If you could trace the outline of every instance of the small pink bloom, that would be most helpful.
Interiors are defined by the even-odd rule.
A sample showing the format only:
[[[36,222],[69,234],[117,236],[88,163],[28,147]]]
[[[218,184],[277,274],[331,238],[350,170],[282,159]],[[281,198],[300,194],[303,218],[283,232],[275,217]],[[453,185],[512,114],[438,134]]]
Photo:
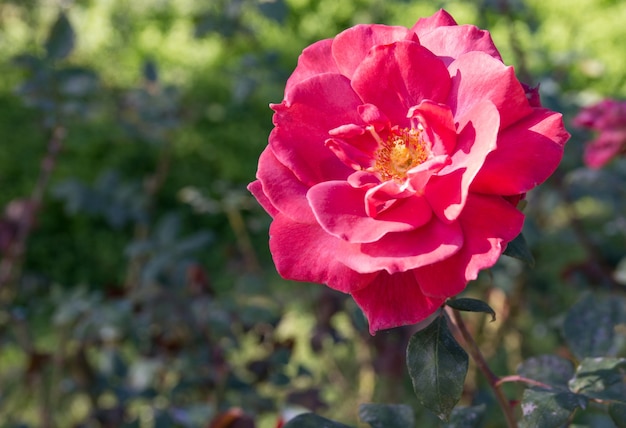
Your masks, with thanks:
[[[480,270],[493,265],[511,240],[521,232],[524,217],[515,204],[524,194],[545,180],[557,167],[569,135],[562,124],[561,115],[541,107],[536,90],[523,86],[516,78],[512,67],[505,66],[488,33],[470,25],[458,25],[443,9],[431,17],[421,19],[411,28],[359,24],[330,39],[317,42],[304,50],[286,86],[283,102],[270,107],[275,111],[269,145],[261,155],[256,180],[248,187],[273,219],[270,229],[270,247],[278,272],[287,279],[322,283],[353,296],[369,320],[371,334],[382,329],[420,322],[435,312],[446,299],[461,292]]]
[[[611,99],[605,99],[599,103],[583,109],[579,113],[574,119],[574,125],[579,127],[591,129],[599,132],[598,137],[587,145],[584,156],[584,161],[587,166],[591,168],[601,168],[613,158],[621,154],[626,153],[626,101],[619,101]]]

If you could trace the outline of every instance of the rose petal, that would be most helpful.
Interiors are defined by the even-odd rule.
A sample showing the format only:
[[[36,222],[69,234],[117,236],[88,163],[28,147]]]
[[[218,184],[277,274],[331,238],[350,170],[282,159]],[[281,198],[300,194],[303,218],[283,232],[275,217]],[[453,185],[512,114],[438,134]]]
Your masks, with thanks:
[[[325,231],[334,236],[352,243],[367,243],[377,241],[384,235],[391,232],[400,232],[409,231],[423,224],[424,213],[407,211],[404,215],[398,213],[374,218],[368,216],[365,209],[366,188],[355,188],[342,181],[332,181],[315,185],[307,192],[307,198],[317,220]],[[406,207],[412,209],[424,208],[430,211],[428,204],[411,204]]]
[[[269,142],[272,149],[279,161],[294,173],[304,184],[309,186],[322,181],[337,179],[345,179],[354,170],[343,164],[324,144],[329,137],[329,131],[345,124],[361,122],[356,107],[363,104],[351,87],[349,80],[342,76],[331,74],[323,74],[308,79],[293,87],[291,91],[291,101],[272,106],[275,111],[274,122],[276,126],[270,135]]]
[[[450,109],[447,105],[435,103],[429,100],[424,100],[419,104],[409,109],[408,117],[418,120],[422,126],[427,137],[432,146],[431,149],[434,155],[448,155],[452,153],[456,146],[456,129],[453,116]]]
[[[472,191],[483,193],[506,195],[512,195],[527,192],[545,180],[553,173],[562,158],[564,145],[570,134],[565,130],[560,114],[544,109],[535,109],[531,115],[523,119],[500,133],[497,143],[497,148],[488,155],[484,164],[476,176],[471,186]]]
[[[420,43],[440,58],[447,65],[463,54],[474,51],[480,51],[485,53],[500,61],[503,61],[493,42],[489,32],[478,28],[472,25],[462,25],[451,27],[440,27],[420,36]]]
[[[464,243],[462,248],[456,253],[440,262],[418,268],[414,271],[416,279],[425,295],[443,298],[451,297],[461,292],[469,281],[476,279],[480,270],[494,265],[500,256],[506,245],[520,233],[523,225],[524,215],[507,201],[500,197],[472,194],[468,198],[465,208],[459,218],[464,233]]]
[[[351,245],[327,234],[316,224],[307,224],[294,222],[279,212],[270,226],[270,249],[278,272],[283,278],[300,281],[323,283],[334,289],[347,293],[352,292],[369,284],[376,274],[366,274],[358,273],[342,264],[337,258],[336,253],[346,254],[352,251]]]
[[[453,17],[449,13],[442,9],[441,9],[430,17],[420,18],[416,23],[416,24],[410,29],[415,32],[420,39],[431,31],[437,28],[446,26],[444,27],[456,26],[457,24]]]
[[[327,73],[340,73],[336,63],[332,55],[331,48],[333,41],[332,39],[326,39],[317,42],[304,49],[298,59],[298,63],[294,71],[287,81],[285,91],[285,99],[289,99],[292,88],[299,83],[315,75]]]
[[[394,124],[403,127],[409,127],[409,122],[406,116],[410,108],[427,99],[437,102],[442,102],[447,99],[450,88],[450,76],[445,66],[438,58],[425,48],[414,42],[402,41],[387,45],[375,46],[361,63],[353,75],[352,86],[365,102],[376,105]]]
[[[369,322],[370,333],[374,335],[377,331],[404,325],[414,324],[425,319],[437,310],[446,299],[428,297],[423,294],[416,280],[411,272],[397,273],[392,275],[382,272],[367,286],[351,293],[358,305],[363,311]]]
[[[348,29],[336,36],[332,44],[332,54],[341,73],[351,79],[355,70],[366,56],[372,47],[379,45],[386,45],[401,40],[415,37],[414,33],[404,27],[373,24],[374,25],[362,24]]]
[[[499,115],[491,101],[484,100],[474,106],[465,116],[460,119],[458,141],[456,150],[451,159],[451,163],[430,179],[425,189],[425,194],[435,213],[444,221],[454,221],[459,215],[464,207],[471,183],[485,161],[487,155],[496,148],[496,143],[499,125]]]
[[[274,208],[295,221],[311,223],[315,221],[311,208],[309,207],[306,195],[308,188],[301,183],[290,170],[278,161],[271,149],[268,147],[262,153],[259,159],[259,163],[257,177],[262,184],[263,193]]]
[[[358,272],[369,273],[384,270],[390,273],[404,272],[412,269],[440,261],[454,254],[463,244],[463,234],[459,223],[446,224],[440,221],[437,217],[433,216],[427,224],[409,232],[393,233],[386,234],[378,241],[371,243],[359,244],[360,251],[337,255],[345,265]]]
[[[462,117],[478,103],[488,99],[496,106],[500,114],[500,128],[504,129],[524,117],[529,115],[532,111],[522,86],[515,76],[513,67],[506,66],[500,61],[483,52],[469,52],[454,60],[448,68],[452,79],[452,85],[447,103],[453,111],[455,119]]]
[[[259,203],[272,218],[276,217],[279,212],[273,205],[264,193],[261,182],[259,180],[255,180],[248,185],[247,188],[249,190]]]

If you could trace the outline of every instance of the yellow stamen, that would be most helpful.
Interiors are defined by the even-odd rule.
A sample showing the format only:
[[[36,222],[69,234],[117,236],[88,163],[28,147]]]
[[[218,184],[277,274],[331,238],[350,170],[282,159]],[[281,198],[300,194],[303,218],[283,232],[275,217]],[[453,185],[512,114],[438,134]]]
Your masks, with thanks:
[[[395,128],[390,131],[389,135],[385,141],[379,136],[373,128],[368,129],[378,143],[379,147],[375,154],[375,158],[374,170],[379,173],[382,180],[389,180],[404,181],[407,176],[407,172],[411,169],[427,160],[430,152],[422,138],[422,129],[417,129],[410,128],[399,129]]]

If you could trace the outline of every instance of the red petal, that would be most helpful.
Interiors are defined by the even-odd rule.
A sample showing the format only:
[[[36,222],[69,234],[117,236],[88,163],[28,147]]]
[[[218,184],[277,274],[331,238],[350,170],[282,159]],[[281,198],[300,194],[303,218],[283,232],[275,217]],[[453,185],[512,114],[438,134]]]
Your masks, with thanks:
[[[247,186],[248,189],[257,200],[259,203],[272,218],[276,217],[279,212],[273,205],[264,193],[261,182],[259,180],[255,180]]]
[[[490,153],[471,186],[472,191],[483,193],[506,195],[512,195],[527,192],[545,180],[552,174],[558,165],[563,155],[563,147],[569,137],[569,133],[565,130],[560,114],[544,109],[535,109],[532,114],[501,132],[498,138],[496,150]]]
[[[402,232],[412,230],[424,223],[424,215],[430,216],[430,207],[425,203],[420,206],[412,204],[406,206],[407,210],[403,210],[394,212],[374,218],[368,216],[365,209],[365,196],[368,188],[354,188],[346,182],[334,181],[315,185],[308,191],[307,198],[318,222],[325,231],[332,235],[352,243],[367,243],[377,241],[384,235],[391,232]],[[412,209],[425,208],[425,214],[418,211],[413,213]]]
[[[473,108],[460,120],[457,148],[451,159],[451,163],[430,179],[425,189],[425,194],[435,213],[444,221],[452,221],[456,219],[463,209],[472,182],[483,165],[488,154],[496,148],[499,123],[498,113],[491,102],[485,100],[473,106]]]
[[[449,13],[442,9],[441,9],[430,17],[424,18],[420,18],[415,25],[410,29],[418,35],[419,39],[420,38],[429,32],[439,27],[445,26],[446,27],[452,26],[456,26],[457,24],[453,17]]]
[[[466,53],[474,51],[481,51],[502,62],[502,59],[488,31],[483,30],[471,25],[460,25],[462,26],[444,27],[440,27],[420,36],[420,43],[442,59],[447,66],[455,59]]]
[[[401,41],[388,45],[378,46],[372,49],[369,54],[361,63],[355,72],[352,81],[352,86],[365,102],[376,105],[394,124],[401,127],[410,125],[406,114],[411,107],[419,104],[422,100],[427,99],[437,102],[442,102],[447,99],[450,88],[450,77],[444,64],[428,50],[417,43],[408,41]]]
[[[278,161],[269,147],[267,147],[260,156],[257,177],[262,184],[263,192],[272,205],[277,210],[296,221],[313,223],[315,220],[312,211],[308,204],[306,197],[308,187],[304,186],[295,176],[291,171]]]
[[[285,99],[289,99],[290,92],[295,85],[315,75],[327,73],[340,73],[331,52],[332,39],[326,39],[317,42],[305,48],[299,57],[297,66],[292,74],[287,81],[285,91]]]
[[[463,244],[463,234],[459,223],[445,224],[433,216],[429,223],[410,232],[388,233],[376,242],[359,245],[359,252],[338,255],[343,263],[349,267],[359,272],[374,272],[384,270],[390,273],[404,272],[422,266],[440,261],[454,254]]]
[[[338,259],[337,253],[345,254],[353,251],[351,245],[327,234],[316,224],[306,224],[294,222],[282,214],[278,214],[270,226],[270,249],[278,272],[284,278],[299,281],[313,282],[326,284],[330,287],[343,292],[352,292],[367,285],[377,274],[360,274],[342,264]]]
[[[378,45],[386,45],[400,40],[407,39],[414,35],[411,31],[404,27],[381,25],[376,24],[372,25],[361,24],[350,28],[337,35],[332,44],[332,53],[341,73],[350,79],[359,65],[368,54],[371,48]]]
[[[291,101],[272,106],[275,111],[274,122],[276,126],[270,135],[269,142],[276,157],[306,185],[312,185],[319,182],[345,178],[354,171],[345,165],[324,145],[329,136],[329,131],[342,125],[361,122],[356,107],[362,103],[351,87],[349,80],[342,76],[333,74],[323,74],[311,78],[300,83],[293,88],[290,95]]]
[[[418,120],[421,124],[432,146],[431,149],[434,155],[450,154],[455,150],[457,137],[454,119],[451,110],[447,105],[435,103],[429,100],[423,100],[420,104],[409,109],[408,116]]]
[[[477,103],[487,100],[493,102],[500,114],[500,126],[502,130],[533,112],[529,104],[524,89],[516,77],[513,68],[505,66],[501,61],[483,52],[470,52],[458,58],[450,64],[449,71],[452,78],[452,85],[448,104],[452,109],[456,120],[475,107]]]
[[[423,294],[416,280],[411,272],[397,273],[392,275],[382,272],[367,286],[352,293],[353,298],[365,314],[369,322],[370,333],[374,335],[377,331],[405,325],[415,324],[425,319],[436,311],[446,299],[428,297]]]
[[[501,197],[472,194],[468,198],[465,208],[459,218],[464,234],[464,244],[460,251],[441,262],[419,268],[414,271],[421,288],[425,295],[443,298],[451,297],[461,292],[469,281],[476,279],[480,270],[494,265],[508,243],[518,235],[522,229],[524,217],[515,207]]]

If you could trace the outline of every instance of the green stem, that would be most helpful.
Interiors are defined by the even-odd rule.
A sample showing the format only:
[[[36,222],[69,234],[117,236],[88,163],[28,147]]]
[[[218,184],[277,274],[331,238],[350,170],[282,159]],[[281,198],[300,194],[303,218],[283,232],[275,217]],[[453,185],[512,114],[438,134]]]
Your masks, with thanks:
[[[489,386],[493,392],[502,410],[506,420],[508,428],[517,428],[517,422],[514,415],[513,410],[508,399],[500,388],[501,380],[497,375],[495,375],[488,365],[478,346],[466,326],[459,311],[449,308],[452,313],[455,323],[459,331],[465,342],[467,351],[475,362],[478,368],[486,378]]]

